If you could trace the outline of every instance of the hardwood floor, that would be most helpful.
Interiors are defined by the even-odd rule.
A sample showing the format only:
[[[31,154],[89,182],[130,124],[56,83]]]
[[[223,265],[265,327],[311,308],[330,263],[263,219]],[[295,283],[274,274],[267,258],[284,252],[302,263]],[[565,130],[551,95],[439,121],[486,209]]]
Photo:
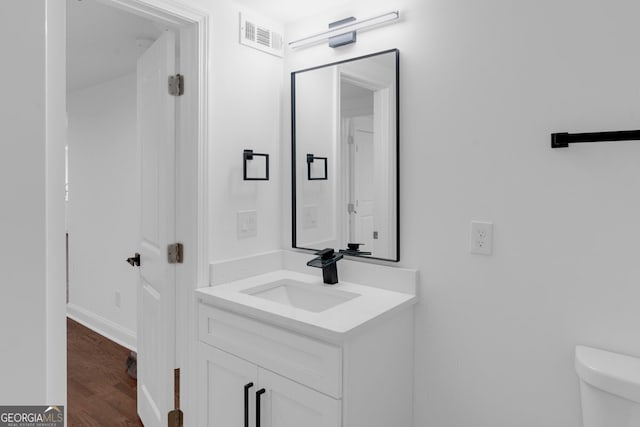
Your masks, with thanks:
[[[143,427],[137,415],[136,404],[137,382],[126,374],[125,362],[130,351],[70,319],[67,319],[67,360],[68,376],[67,380],[68,394],[67,412],[68,426],[96,427],[103,426],[134,426]]]

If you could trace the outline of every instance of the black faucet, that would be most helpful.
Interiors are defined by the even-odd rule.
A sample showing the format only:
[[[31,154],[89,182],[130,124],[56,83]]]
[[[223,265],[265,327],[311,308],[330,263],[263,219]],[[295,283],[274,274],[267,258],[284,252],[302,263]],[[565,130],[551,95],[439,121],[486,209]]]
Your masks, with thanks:
[[[334,284],[338,283],[337,261],[343,258],[343,254],[336,254],[332,248],[327,248],[315,253],[315,254],[319,256],[307,262],[307,265],[313,267],[322,268],[323,280],[325,284]]]

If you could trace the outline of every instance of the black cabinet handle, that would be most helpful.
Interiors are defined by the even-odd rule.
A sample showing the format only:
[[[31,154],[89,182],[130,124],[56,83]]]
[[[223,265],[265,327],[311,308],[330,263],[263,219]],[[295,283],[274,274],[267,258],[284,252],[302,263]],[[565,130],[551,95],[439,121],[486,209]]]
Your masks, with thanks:
[[[254,427],[259,427],[261,426],[260,422],[261,418],[260,409],[261,405],[260,404],[260,396],[266,392],[267,391],[263,388],[256,392],[256,426]]]
[[[245,385],[244,386],[244,427],[249,427],[249,389],[254,386],[253,382],[251,382]]]

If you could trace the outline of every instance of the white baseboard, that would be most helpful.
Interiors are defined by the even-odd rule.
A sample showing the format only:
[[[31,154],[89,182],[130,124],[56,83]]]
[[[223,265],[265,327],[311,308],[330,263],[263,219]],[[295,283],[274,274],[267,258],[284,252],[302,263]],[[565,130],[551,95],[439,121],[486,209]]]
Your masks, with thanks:
[[[71,303],[67,304],[67,316],[73,320],[83,325],[101,335],[133,351],[136,351],[137,341],[136,333],[92,312]]]

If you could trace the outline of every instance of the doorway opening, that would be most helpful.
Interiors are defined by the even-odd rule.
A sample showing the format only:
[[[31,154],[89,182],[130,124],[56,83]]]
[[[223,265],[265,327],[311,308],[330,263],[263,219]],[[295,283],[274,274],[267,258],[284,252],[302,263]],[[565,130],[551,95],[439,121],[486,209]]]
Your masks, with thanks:
[[[116,406],[123,421],[137,423],[136,398],[136,369],[127,361],[137,356],[137,289],[139,285],[139,273],[124,261],[139,246],[140,224],[140,152],[137,133],[137,62],[147,49],[166,31],[173,31],[160,24],[93,0],[67,1],[67,200],[66,205],[68,285],[67,297],[68,329],[68,415],[71,422],[96,421],[105,415],[99,404],[112,391],[110,382],[118,385],[120,404]]]
[[[343,199],[338,218],[342,218],[343,235],[348,236],[349,242],[357,242],[377,257],[391,258],[397,242],[390,231],[395,220],[395,213],[390,202],[395,196],[395,190],[388,184],[393,181],[391,163],[395,159],[394,144],[389,143],[392,139],[392,128],[389,118],[389,111],[393,94],[389,82],[379,79],[365,78],[351,70],[344,69],[339,73],[340,125],[341,157],[346,159],[342,164],[342,177],[346,185],[342,195]]]
[[[130,415],[137,421],[137,412],[146,426],[166,425],[167,414],[178,402],[175,398],[174,369],[183,368],[182,395],[187,398],[190,388],[190,331],[195,330],[191,297],[193,289],[207,281],[202,264],[206,256],[206,247],[201,241],[206,234],[204,207],[198,200],[206,191],[206,97],[199,90],[206,87],[206,14],[173,6],[168,10],[137,0],[67,0],[67,38],[68,191],[67,212],[68,256],[68,317],[89,328],[87,336],[93,331],[132,351],[145,347],[147,358],[137,358],[146,371],[145,380],[137,382],[137,411]],[[153,205],[160,191],[170,195],[159,209],[171,225],[157,245],[157,259],[163,259],[162,250],[168,239],[180,241],[189,247],[191,257],[179,268],[163,265],[153,273],[164,284],[162,305],[150,308],[141,298],[145,288],[155,295],[141,267],[125,262],[140,251],[146,267],[154,263],[144,253],[145,232],[156,217],[143,207]],[[166,125],[159,134],[173,145],[157,142],[165,152],[160,163],[155,148],[144,143],[150,120]],[[167,79],[178,71],[189,83],[191,92],[167,102]],[[68,414],[71,421],[74,414],[73,387],[78,385],[70,380],[79,364],[68,366]],[[149,98],[149,71],[157,62],[162,64],[157,69],[153,96],[163,99],[160,104]],[[163,177],[162,186],[153,193],[147,185],[154,177]],[[127,357],[122,357],[120,372],[111,375],[128,375]],[[196,173],[175,173],[186,169],[185,163]],[[70,330],[83,332],[74,323]],[[86,383],[79,394],[87,395]],[[106,344],[95,344],[97,352]],[[147,74],[140,75],[140,67],[145,68]],[[103,342],[95,337],[84,340]],[[158,352],[150,358],[151,348]]]

